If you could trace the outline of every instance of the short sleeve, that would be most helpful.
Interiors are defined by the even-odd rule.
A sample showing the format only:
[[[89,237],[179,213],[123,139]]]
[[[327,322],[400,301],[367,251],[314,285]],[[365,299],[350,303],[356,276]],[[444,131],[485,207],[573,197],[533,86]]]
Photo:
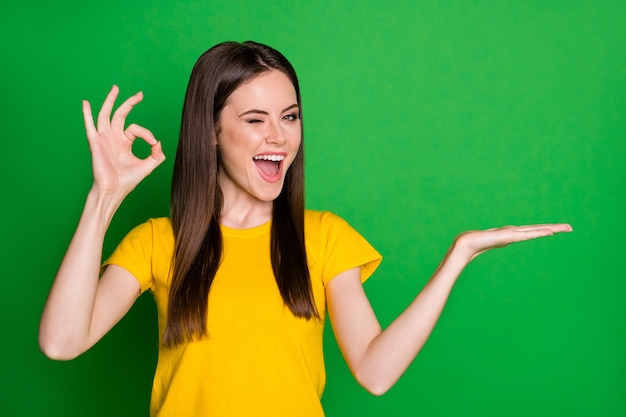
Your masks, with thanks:
[[[141,287],[141,293],[153,287],[152,259],[153,255],[153,221],[150,220],[145,223],[141,224],[130,231],[122,240],[109,258],[103,264],[103,268],[108,265],[115,264],[129,271],[137,280]]]
[[[326,285],[338,274],[357,267],[361,268],[361,281],[363,282],[371,276],[382,260],[382,257],[365,238],[340,217],[330,212],[307,212],[309,227],[305,233],[314,235],[310,242],[307,237],[307,246],[311,242],[314,247],[311,252],[316,260],[320,265],[322,282]]]

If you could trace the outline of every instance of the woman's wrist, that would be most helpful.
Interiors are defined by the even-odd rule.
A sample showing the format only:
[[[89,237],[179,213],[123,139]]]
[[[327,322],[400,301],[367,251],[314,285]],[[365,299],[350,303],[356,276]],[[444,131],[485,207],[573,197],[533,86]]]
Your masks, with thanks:
[[[102,193],[93,186],[88,193],[85,207],[85,211],[95,214],[101,215],[109,222],[121,204],[125,196],[112,193]]]
[[[466,267],[476,255],[472,251],[466,241],[465,232],[456,237],[452,244],[446,257],[451,262],[458,266],[462,269]]]

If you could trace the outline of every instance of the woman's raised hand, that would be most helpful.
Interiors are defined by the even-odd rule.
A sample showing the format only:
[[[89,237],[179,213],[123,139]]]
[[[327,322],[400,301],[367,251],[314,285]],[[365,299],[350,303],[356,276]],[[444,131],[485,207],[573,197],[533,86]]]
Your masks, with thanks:
[[[515,226],[508,226],[484,230],[463,232],[456,240],[454,247],[462,251],[469,261],[481,254],[491,249],[504,247],[512,243],[548,236],[563,232],[572,232],[572,227],[568,224],[536,224],[538,225]]]
[[[130,192],[165,159],[160,143],[148,129],[135,124],[131,124],[125,128],[126,118],[134,106],[143,99],[143,94],[139,92],[126,100],[111,114],[120,89],[114,85],[106,98],[98,114],[96,127],[94,122],[90,105],[88,101],[83,101],[83,111],[85,127],[92,157],[93,172],[94,178],[93,190],[102,194],[114,194],[123,198]],[[136,138],[141,138],[151,146],[151,154],[144,159],[137,158],[132,152],[132,145]]]

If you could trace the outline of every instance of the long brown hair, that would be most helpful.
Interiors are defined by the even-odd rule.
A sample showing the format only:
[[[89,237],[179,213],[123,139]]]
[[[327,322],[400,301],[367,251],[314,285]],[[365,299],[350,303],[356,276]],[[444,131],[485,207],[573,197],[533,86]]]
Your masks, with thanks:
[[[263,44],[248,41],[243,43],[225,42],[212,47],[199,58],[192,71],[185,99],[178,147],[174,167],[171,198],[171,216],[175,242],[174,263],[163,343],[166,347],[172,347],[189,340],[203,338],[207,333],[207,314],[209,290],[219,267],[222,254],[222,238],[219,221],[223,202],[223,197],[217,179],[219,156],[215,145],[219,129],[219,117],[228,97],[243,83],[267,71],[278,70],[287,75],[295,88],[298,105],[302,110],[299,86],[295,71],[287,59],[279,52]],[[319,316],[314,302],[307,264],[304,239],[304,183],[303,136],[302,141],[296,157],[286,175],[283,190],[274,202],[271,229],[271,263],[278,287],[284,302],[295,316],[307,319]]]

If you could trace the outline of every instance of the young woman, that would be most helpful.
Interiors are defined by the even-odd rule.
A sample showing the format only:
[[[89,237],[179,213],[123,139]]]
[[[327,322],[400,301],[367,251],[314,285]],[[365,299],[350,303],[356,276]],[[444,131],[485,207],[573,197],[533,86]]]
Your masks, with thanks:
[[[323,416],[320,400],[325,382],[322,343],[324,318],[328,312],[340,349],[357,380],[373,394],[382,394],[394,384],[420,350],[433,329],[456,279],[470,261],[485,251],[520,241],[572,230],[568,224],[549,224],[465,232],[455,239],[445,259],[416,299],[386,330],[381,329],[361,284],[374,272],[382,257],[347,223],[331,213],[304,210],[302,109],[297,77],[290,63],[277,51],[262,44],[226,42],[213,47],[200,57],[192,72],[186,96],[172,185],[171,218],[152,219],[131,231],[101,268],[102,243],[109,223],[125,196],[165,159],[160,144],[148,129],[132,124],[125,128],[125,118],[142,97],[138,92],[113,111],[119,89],[112,87],[94,123],[89,102],[83,102],[84,121],[92,155],[94,180],[79,225],[55,279],[43,313],[39,338],[42,351],[51,358],[65,360],[78,356],[99,340],[129,309],[139,294],[149,289],[154,295],[158,311],[160,346],[151,402],[151,416]],[[132,142],[140,137],[152,147],[151,155],[142,161],[131,153]]]

